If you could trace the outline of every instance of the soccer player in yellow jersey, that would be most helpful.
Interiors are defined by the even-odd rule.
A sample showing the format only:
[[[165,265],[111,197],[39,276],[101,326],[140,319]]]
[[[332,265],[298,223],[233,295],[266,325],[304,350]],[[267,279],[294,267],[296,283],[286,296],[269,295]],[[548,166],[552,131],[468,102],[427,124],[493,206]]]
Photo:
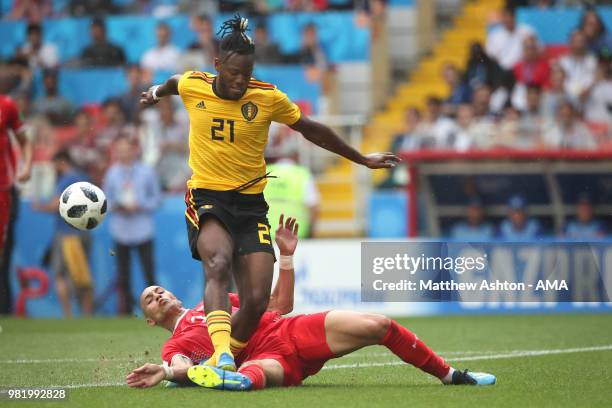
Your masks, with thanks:
[[[193,174],[187,185],[186,201],[187,209],[185,213],[192,256],[203,263],[205,274],[205,306],[207,326],[215,351],[207,363],[228,370],[235,370],[234,356],[243,349],[267,308],[270,296],[275,258],[267,216],[268,207],[263,196],[267,176],[264,150],[267,143],[269,125],[273,121],[288,125],[314,144],[372,169],[393,167],[399,159],[391,153],[378,153],[363,155],[345,143],[328,127],[303,116],[298,107],[282,92],[271,84],[252,79],[254,60],[254,43],[246,33],[248,20],[236,16],[222,25],[219,57],[214,62],[217,75],[192,71],[172,77],[162,84],[154,86],[142,94],[141,104],[153,105],[162,97],[179,94],[190,117],[189,162]],[[241,301],[241,309],[231,317],[228,291],[232,270]],[[281,264],[292,260],[281,257]]]

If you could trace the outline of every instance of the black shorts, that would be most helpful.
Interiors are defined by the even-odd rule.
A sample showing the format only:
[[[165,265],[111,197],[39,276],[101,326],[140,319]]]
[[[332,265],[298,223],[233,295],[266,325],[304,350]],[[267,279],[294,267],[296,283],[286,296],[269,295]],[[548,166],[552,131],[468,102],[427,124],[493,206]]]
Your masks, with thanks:
[[[267,252],[275,256],[270,235],[270,225],[267,218],[268,207],[263,194],[245,194],[234,191],[220,191],[204,189],[189,189],[184,197],[187,207],[185,213],[190,250],[194,259],[201,260],[197,248],[200,224],[209,214],[217,218],[230,234],[235,244],[234,254],[243,255],[256,252]]]

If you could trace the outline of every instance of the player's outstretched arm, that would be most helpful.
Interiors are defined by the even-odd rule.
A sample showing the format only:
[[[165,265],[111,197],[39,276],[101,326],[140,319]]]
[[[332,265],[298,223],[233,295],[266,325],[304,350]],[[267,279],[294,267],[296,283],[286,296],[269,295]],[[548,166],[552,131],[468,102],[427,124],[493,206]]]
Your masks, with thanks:
[[[164,380],[168,380],[178,383],[190,383],[187,374],[188,369],[194,364],[184,356],[175,356],[170,367],[165,367],[161,365],[148,363],[140,367],[135,369],[127,375],[126,382],[129,387],[136,388],[147,388],[155,386]]]
[[[359,152],[346,143],[330,128],[303,115],[295,124],[290,127],[301,133],[309,141],[327,150],[342,156],[356,163],[364,165],[372,169],[387,168],[393,168],[401,159],[391,152],[375,153],[364,155]]]
[[[280,253],[280,264],[279,277],[271,295],[268,307],[268,311],[276,311],[283,315],[289,313],[293,310],[294,298],[294,289],[295,277],[292,258],[297,246],[298,241],[297,236],[299,228],[295,218],[288,217],[285,222],[283,213],[279,219],[279,226],[275,233],[275,240]]]
[[[145,92],[141,92],[140,103],[143,105],[149,106],[157,103],[160,98],[167,96],[175,95],[179,95],[178,89],[178,85],[181,75],[174,75],[161,85],[155,85],[151,87]]]

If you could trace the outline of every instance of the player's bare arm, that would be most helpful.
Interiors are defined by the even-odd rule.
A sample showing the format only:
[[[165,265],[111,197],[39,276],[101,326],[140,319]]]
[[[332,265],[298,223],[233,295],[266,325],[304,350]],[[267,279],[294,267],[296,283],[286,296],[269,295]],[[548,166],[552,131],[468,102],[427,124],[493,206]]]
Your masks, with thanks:
[[[281,314],[288,314],[293,310],[294,290],[295,277],[292,260],[292,257],[295,252],[298,241],[297,237],[299,226],[295,218],[288,217],[285,221],[282,213],[279,219],[279,226],[275,233],[275,241],[280,253],[280,262],[279,277],[270,297],[268,308],[269,311],[276,311]]]
[[[179,95],[178,89],[178,85],[181,75],[175,75],[166,80],[163,84],[151,86],[147,91],[141,93],[140,104],[148,106],[155,105],[159,100],[161,98],[166,96]]]
[[[187,370],[194,364],[186,356],[177,355],[172,359],[172,364],[168,367],[164,367],[163,365],[148,363],[140,367],[133,370],[126,376],[126,382],[129,387],[138,388],[149,388],[154,386],[165,380],[183,384],[188,384],[189,380],[187,376]]]
[[[394,167],[401,159],[391,152],[375,153],[364,155],[343,141],[332,129],[325,125],[302,115],[300,119],[290,127],[300,133],[309,141],[324,149],[342,156],[358,164],[364,165],[371,169],[390,168]]]
[[[17,141],[20,146],[22,155],[22,165],[17,177],[17,182],[25,182],[29,180],[31,175],[32,163],[32,144],[27,135],[26,131],[23,127],[20,131],[15,134]]]

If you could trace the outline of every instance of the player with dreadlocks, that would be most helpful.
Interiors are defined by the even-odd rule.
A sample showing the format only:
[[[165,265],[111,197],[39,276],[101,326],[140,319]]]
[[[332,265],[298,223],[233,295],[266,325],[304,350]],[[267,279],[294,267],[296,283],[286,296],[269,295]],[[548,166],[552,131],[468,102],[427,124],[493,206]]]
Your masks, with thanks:
[[[205,273],[205,285],[204,302],[207,328],[215,350],[207,364],[231,371],[235,370],[234,356],[244,348],[267,308],[271,290],[275,258],[267,215],[268,208],[263,195],[267,177],[264,150],[267,143],[269,126],[272,121],[288,125],[316,145],[373,169],[393,167],[399,159],[391,153],[377,153],[363,155],[348,145],[330,128],[307,117],[275,85],[252,79],[255,45],[247,33],[248,20],[236,15],[233,19],[226,21],[219,32],[222,37],[219,56],[213,62],[218,75],[193,71],[171,77],[164,84],[154,86],[142,94],[140,102],[145,105],[154,105],[162,97],[179,94],[190,117],[189,162],[193,174],[187,185],[185,214],[192,257],[202,261]],[[232,270],[242,306],[232,317],[228,291]],[[280,264],[286,270],[292,260],[281,255]]]

